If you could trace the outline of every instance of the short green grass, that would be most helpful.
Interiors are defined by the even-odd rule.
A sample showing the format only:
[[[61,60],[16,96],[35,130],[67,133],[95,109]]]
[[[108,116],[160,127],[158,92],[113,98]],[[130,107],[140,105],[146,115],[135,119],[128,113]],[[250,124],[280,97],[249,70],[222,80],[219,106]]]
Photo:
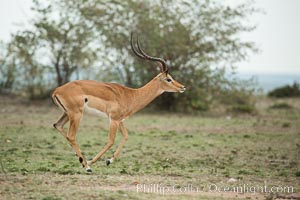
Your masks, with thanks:
[[[144,184],[160,184],[179,187],[190,184],[204,189],[210,184],[226,185],[230,178],[237,180],[236,185],[247,184],[256,185],[283,186],[287,185],[295,187],[295,192],[299,192],[300,181],[300,110],[298,100],[294,101],[293,109],[272,110],[267,108],[274,103],[258,104],[259,112],[255,115],[242,115],[213,117],[176,114],[150,114],[141,113],[131,117],[125,122],[129,131],[129,138],[118,159],[107,168],[104,160],[111,157],[121,138],[119,133],[112,149],[107,152],[97,163],[92,166],[93,174],[86,174],[68,143],[61,134],[51,127],[60,114],[58,109],[47,102],[39,102],[35,104],[25,105],[3,99],[0,104],[0,150],[1,168],[0,181],[1,187],[0,191],[1,199],[12,199],[16,198],[33,199],[119,199],[123,198],[136,199],[188,199],[193,198],[197,199],[234,198],[239,194],[213,194],[208,192],[171,194],[163,195],[156,192],[149,193],[137,192],[137,185]],[[91,158],[97,154],[107,142],[108,119],[85,115],[82,121],[77,137],[81,149],[87,159]],[[267,194],[261,194],[258,198],[264,198]]]

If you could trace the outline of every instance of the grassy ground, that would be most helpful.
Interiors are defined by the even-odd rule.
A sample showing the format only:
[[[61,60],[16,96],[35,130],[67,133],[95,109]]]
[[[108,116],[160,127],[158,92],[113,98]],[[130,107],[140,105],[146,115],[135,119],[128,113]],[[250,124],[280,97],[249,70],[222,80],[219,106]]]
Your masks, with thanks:
[[[107,167],[104,160],[110,158],[121,138],[121,134],[118,135],[116,143],[93,168],[93,174],[86,174],[64,137],[52,128],[52,125],[60,115],[60,111],[53,105],[47,102],[38,102],[31,104],[0,97],[0,156],[1,162],[0,185],[0,199],[122,199],[126,198],[133,199],[229,199],[245,198],[262,199],[283,198],[300,195],[300,99],[279,100],[261,99],[257,105],[258,111],[256,115],[223,115],[218,117],[163,114],[157,115],[138,114],[125,121],[129,132],[129,139],[121,153],[120,158]],[[108,120],[86,115],[82,121],[77,137],[80,147],[87,159],[96,155],[106,143],[107,137]],[[260,192],[252,193],[250,187],[265,187],[269,190],[274,186],[281,189],[287,186],[293,187],[293,194],[279,190],[272,193]],[[233,191],[238,188],[245,187],[249,189],[244,193]],[[216,185],[220,190],[216,191]]]

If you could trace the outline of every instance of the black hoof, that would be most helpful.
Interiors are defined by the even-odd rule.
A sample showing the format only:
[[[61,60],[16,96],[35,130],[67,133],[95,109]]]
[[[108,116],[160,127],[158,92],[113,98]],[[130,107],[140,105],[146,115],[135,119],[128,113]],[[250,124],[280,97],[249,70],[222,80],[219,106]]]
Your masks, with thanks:
[[[106,165],[108,166],[112,163],[111,162],[108,158],[106,161]]]
[[[89,173],[92,173],[92,169],[90,168],[85,170]]]

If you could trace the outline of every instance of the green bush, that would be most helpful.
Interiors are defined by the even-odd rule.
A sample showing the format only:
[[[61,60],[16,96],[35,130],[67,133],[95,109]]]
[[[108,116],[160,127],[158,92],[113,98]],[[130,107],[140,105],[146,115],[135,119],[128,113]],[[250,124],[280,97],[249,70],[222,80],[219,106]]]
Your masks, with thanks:
[[[256,100],[255,93],[254,87],[255,89],[255,84],[256,83],[251,80],[236,80],[231,83],[231,88],[227,89],[224,90],[222,95],[218,98],[220,98],[220,103],[226,107],[228,112],[241,113],[255,113],[255,104]]]
[[[234,105],[231,110],[234,112],[241,113],[253,113],[255,109],[254,110],[254,106],[250,105]]]
[[[289,109],[294,108],[292,106],[286,103],[276,103],[272,105],[268,108],[273,109]]]
[[[275,89],[269,92],[268,95],[270,97],[280,98],[289,97],[300,97],[300,84],[295,82],[292,86],[288,85],[281,87]]]

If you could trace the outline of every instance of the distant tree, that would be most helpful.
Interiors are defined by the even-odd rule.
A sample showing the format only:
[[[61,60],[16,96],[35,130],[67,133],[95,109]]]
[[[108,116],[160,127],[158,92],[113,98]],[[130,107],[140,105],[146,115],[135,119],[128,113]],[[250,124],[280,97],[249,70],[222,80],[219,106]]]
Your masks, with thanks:
[[[0,92],[7,92],[7,91],[11,92],[12,89],[16,80],[16,75],[17,73],[15,59],[10,56],[9,50],[5,45],[4,43],[0,43],[0,54],[1,52],[0,59]]]
[[[96,57],[96,47],[92,45],[93,38],[93,31],[91,31],[91,25],[84,23],[76,15],[75,9],[73,12],[65,12],[65,9],[62,3],[58,3],[58,1],[52,1],[48,4],[43,4],[38,1],[34,1],[33,11],[36,13],[35,17],[30,23],[30,27],[21,30],[14,34],[8,46],[10,47],[11,51],[10,53],[14,55],[14,60],[18,65],[23,67],[21,75],[23,78],[23,83],[31,96],[40,95],[41,90],[45,88],[45,83],[48,89],[49,88],[49,84],[54,85],[53,81],[49,80],[49,76],[53,79],[55,74],[56,86],[61,85],[69,81],[71,76],[76,71],[87,67],[93,63]]]
[[[240,33],[252,31],[255,27],[246,21],[256,10],[251,3],[241,5],[231,8],[216,0],[167,1],[159,0],[146,0],[142,1],[134,0],[51,0],[50,3],[34,0],[33,9],[37,15],[31,23],[31,27],[15,33],[10,45],[15,55],[15,62],[24,69],[23,80],[30,86],[41,88],[54,86],[52,79],[56,76],[56,85],[60,85],[69,81],[76,70],[78,75],[83,69],[97,65],[100,69],[96,75],[96,71],[84,71],[96,80],[120,82],[130,87],[139,87],[151,79],[158,71],[153,63],[146,63],[133,55],[130,49],[129,40],[131,31],[139,34],[142,47],[148,54],[166,59],[169,66],[171,74],[187,86],[187,92],[181,95],[175,94],[163,94],[154,105],[161,109],[185,111],[206,110],[219,103],[231,105],[238,103],[240,108],[244,105],[253,105],[251,98],[252,90],[247,89],[247,85],[231,78],[232,73],[237,62],[246,59],[250,52],[256,52],[255,45],[251,42],[240,40]],[[30,90],[33,94],[38,89],[34,88]],[[31,76],[34,80],[27,80]]]

